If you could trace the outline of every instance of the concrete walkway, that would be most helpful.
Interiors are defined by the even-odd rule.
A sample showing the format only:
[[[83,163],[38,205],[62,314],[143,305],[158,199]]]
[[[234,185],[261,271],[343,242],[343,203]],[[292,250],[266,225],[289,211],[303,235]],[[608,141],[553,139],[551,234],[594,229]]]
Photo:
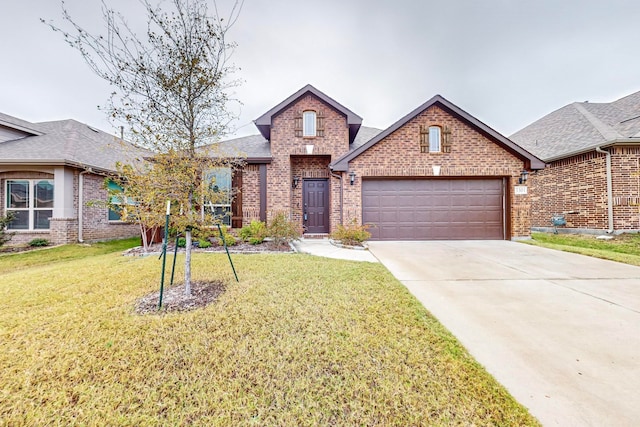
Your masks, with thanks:
[[[506,241],[370,242],[370,252],[382,262],[463,344],[477,360],[546,426],[640,426],[640,268],[613,262]]]
[[[319,256],[338,259],[358,261],[379,262],[368,250],[348,249],[336,246],[330,243],[329,239],[307,239],[303,238],[292,242],[298,252]]]

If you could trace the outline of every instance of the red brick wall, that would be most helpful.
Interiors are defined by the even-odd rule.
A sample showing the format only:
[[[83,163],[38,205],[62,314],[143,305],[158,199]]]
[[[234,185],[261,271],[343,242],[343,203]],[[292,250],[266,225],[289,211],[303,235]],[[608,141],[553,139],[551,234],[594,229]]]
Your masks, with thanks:
[[[140,235],[140,230],[138,225],[108,220],[108,210],[104,204],[107,200],[108,196],[107,191],[103,188],[104,177],[92,174],[84,174],[84,202],[82,207],[83,211],[83,241],[90,241],[114,239],[130,237]],[[76,179],[75,190],[76,198],[75,203],[77,208],[78,202],[77,196],[78,192]]]
[[[433,165],[441,166],[440,176],[463,176],[467,177],[482,176],[509,177],[511,237],[525,237],[530,235],[529,195],[514,195],[514,189],[523,168],[523,161],[508,152],[463,122],[436,106],[432,106],[402,127],[350,162],[350,168],[358,175],[354,186],[348,184],[348,174],[343,174],[344,202],[344,222],[354,218],[361,222],[361,189],[362,177],[386,177],[390,176],[423,177],[433,176]],[[426,126],[437,125],[451,129],[451,153],[420,153],[420,125]]]
[[[267,213],[268,218],[280,211],[288,212],[294,219],[302,224],[302,218],[300,208],[302,193],[302,179],[297,190],[292,192],[291,184],[293,179],[294,173],[301,177],[320,174],[324,177],[328,176],[328,165],[331,161],[347,152],[349,148],[348,137],[348,128],[345,116],[322,102],[313,95],[308,94],[295,102],[273,118],[271,134],[271,143],[272,163],[268,165],[267,180],[268,184]],[[296,127],[295,120],[298,113],[306,110],[321,111],[324,117],[324,136],[310,137],[297,137],[295,131]],[[312,156],[307,154],[305,145],[314,144]],[[296,161],[291,159],[292,154],[300,157]],[[310,160],[300,160],[308,155]],[[295,171],[292,170],[292,162],[295,166]],[[336,185],[331,182],[336,180],[330,180],[330,185]],[[324,172],[319,171],[324,167]]]
[[[552,227],[550,220],[553,214],[564,213],[567,221],[566,228],[607,231],[608,227],[606,168],[606,155],[594,151],[553,162],[543,171],[531,176],[532,227]],[[612,149],[612,174],[614,230],[640,230],[640,216],[639,212],[640,194],[640,147],[617,147]]]
[[[237,197],[242,197],[242,203],[243,225],[248,225],[253,220],[259,220],[260,208],[260,184],[259,165],[255,164],[246,165],[242,171],[242,186],[240,193]]]

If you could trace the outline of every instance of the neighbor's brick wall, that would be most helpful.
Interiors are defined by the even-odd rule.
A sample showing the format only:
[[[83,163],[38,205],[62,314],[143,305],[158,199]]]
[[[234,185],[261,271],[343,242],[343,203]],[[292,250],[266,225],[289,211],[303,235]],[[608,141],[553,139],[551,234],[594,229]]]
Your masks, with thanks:
[[[291,155],[310,158],[312,160],[294,160],[299,176],[304,177],[302,165],[311,167],[305,174],[318,174],[322,165],[326,170],[322,173],[323,177],[329,176],[327,167],[329,163],[349,150],[348,135],[348,128],[345,116],[322,102],[313,95],[308,94],[274,117],[271,132],[271,144],[272,162],[268,167],[267,177],[268,185],[267,216],[269,219],[275,213],[282,211],[289,212],[302,226],[302,218],[300,209],[302,193],[302,179],[298,188],[292,193],[291,185],[293,176]],[[322,111],[324,118],[324,137],[295,137],[295,119],[298,113],[306,110]],[[330,180],[330,204],[335,205],[333,197],[335,190],[335,180]],[[307,155],[305,145],[314,144],[313,155]],[[335,223],[336,214],[333,210],[330,215],[332,224]]]
[[[441,166],[440,176],[445,177],[463,176],[467,177],[482,176],[509,177],[511,227],[511,237],[525,237],[530,235],[530,222],[529,195],[514,195],[514,189],[523,168],[522,161],[464,123],[437,106],[432,106],[387,137],[350,162],[350,168],[358,175],[354,186],[349,185],[347,173],[343,174],[344,198],[344,222],[354,218],[361,222],[361,186],[363,177],[426,177],[433,176],[433,165]],[[449,128],[451,132],[451,153],[420,153],[420,125],[427,126],[436,125]]]
[[[84,202],[82,207],[83,211],[83,241],[89,241],[104,240],[131,237],[136,236],[140,234],[140,230],[138,225],[111,221],[108,220],[108,210],[104,204],[107,200],[108,196],[107,191],[103,188],[104,182],[104,177],[92,174],[84,174]],[[78,202],[77,197],[77,179],[75,184],[76,188],[74,192],[76,196],[75,204],[77,209]]]
[[[606,155],[594,151],[550,163],[546,169],[531,177],[532,227],[550,227],[552,214],[564,213],[569,228],[596,230],[608,230],[606,170]],[[614,225],[614,230],[640,230],[640,216],[638,212],[640,200],[640,147],[616,147],[612,149],[612,174]]]

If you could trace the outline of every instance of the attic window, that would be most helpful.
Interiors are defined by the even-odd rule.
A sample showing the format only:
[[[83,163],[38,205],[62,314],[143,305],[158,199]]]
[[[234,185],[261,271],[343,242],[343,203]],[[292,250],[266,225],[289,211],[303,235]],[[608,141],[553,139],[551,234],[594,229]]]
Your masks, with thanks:
[[[315,137],[316,135],[316,111],[304,111],[303,114],[303,137]]]
[[[308,110],[306,111],[297,111],[295,118],[295,137],[302,137],[311,138],[314,137],[324,137],[324,116],[322,110],[316,111]]]

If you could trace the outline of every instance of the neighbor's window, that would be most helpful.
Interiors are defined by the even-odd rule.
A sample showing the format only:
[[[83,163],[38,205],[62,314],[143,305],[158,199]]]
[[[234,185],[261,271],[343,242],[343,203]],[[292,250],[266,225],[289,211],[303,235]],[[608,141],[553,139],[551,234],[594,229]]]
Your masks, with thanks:
[[[303,137],[316,137],[316,111],[305,111],[303,114]]]
[[[50,227],[49,223],[52,216],[54,204],[54,180],[6,180],[6,211],[14,213],[15,217],[13,221],[8,225],[8,229],[15,230],[48,230]]]
[[[441,152],[441,130],[439,126],[429,126],[429,152]]]
[[[110,194],[110,205],[108,211],[108,221],[122,221],[122,207],[125,205],[135,205],[136,203],[132,200],[123,195],[117,194],[123,192],[123,188],[114,182],[112,181],[108,181],[107,187]]]
[[[223,224],[231,226],[231,213],[232,191],[232,175],[231,168],[222,167],[218,168],[213,168],[207,175],[207,180],[211,182],[210,184],[215,195],[215,198],[206,204],[208,211],[216,217],[221,219]]]

